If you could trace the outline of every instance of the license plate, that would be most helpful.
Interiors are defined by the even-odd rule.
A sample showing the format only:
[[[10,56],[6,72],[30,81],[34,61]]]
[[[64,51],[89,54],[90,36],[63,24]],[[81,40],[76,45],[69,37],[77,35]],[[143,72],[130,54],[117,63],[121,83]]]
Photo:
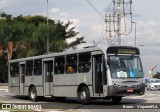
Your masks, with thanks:
[[[127,92],[133,92],[133,89],[127,89]]]

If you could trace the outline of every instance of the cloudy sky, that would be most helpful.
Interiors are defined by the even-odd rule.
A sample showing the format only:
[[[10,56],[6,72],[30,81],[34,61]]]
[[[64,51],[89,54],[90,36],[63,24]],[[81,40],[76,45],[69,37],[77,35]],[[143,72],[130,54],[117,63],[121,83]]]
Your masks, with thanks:
[[[155,73],[160,70],[160,12],[159,14],[160,6],[159,8],[160,1],[158,0],[133,0],[132,9],[133,17],[133,21],[135,21],[137,26],[136,31],[137,43],[137,47],[139,47],[141,51],[141,56],[144,68],[145,75],[147,75],[148,71],[148,65],[153,66],[157,64],[157,68],[154,70],[154,74]],[[76,26],[76,30],[80,32],[79,37],[84,36],[88,46],[89,44],[93,45],[93,41],[94,41],[99,44],[97,45],[104,46],[108,46],[106,38],[104,22],[104,19],[88,4],[87,0],[48,0],[49,2],[49,19],[68,21],[66,20],[70,20],[74,22],[73,26]],[[10,14],[14,16],[21,15],[42,15],[46,16],[47,14],[47,0],[0,0],[0,12],[4,12]],[[107,11],[109,7],[112,0],[90,0],[103,17]],[[133,29],[130,35],[124,36],[122,36],[122,45],[129,45],[133,46],[135,45],[134,41],[135,37],[134,26]],[[129,25],[130,19],[128,16],[126,19],[127,28],[129,29]],[[107,12],[112,12],[112,6],[109,11]],[[126,6],[126,10],[129,10],[128,6]],[[122,21],[122,23],[122,28],[124,25]]]

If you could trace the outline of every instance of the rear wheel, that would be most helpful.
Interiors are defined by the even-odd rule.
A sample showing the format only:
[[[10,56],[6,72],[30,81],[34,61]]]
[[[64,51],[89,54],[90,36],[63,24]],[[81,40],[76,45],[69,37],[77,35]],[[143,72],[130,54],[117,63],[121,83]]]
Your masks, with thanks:
[[[37,92],[35,87],[31,87],[29,90],[29,98],[30,100],[35,102],[36,100],[37,102]]]
[[[78,95],[78,100],[83,104],[89,104],[91,99],[90,97],[90,93],[88,88],[86,87],[82,87],[80,91],[79,91],[77,95]]]
[[[112,97],[112,101],[115,103],[119,103],[122,99],[122,97],[120,96],[114,96],[116,97]]]

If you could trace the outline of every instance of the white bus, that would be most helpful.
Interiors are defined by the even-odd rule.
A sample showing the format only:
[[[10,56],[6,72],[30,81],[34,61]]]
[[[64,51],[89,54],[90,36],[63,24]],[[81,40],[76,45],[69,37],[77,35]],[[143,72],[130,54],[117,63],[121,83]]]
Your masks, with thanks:
[[[87,48],[80,50],[75,50],[71,52],[65,52],[55,53],[38,56],[30,57],[19,59],[11,60],[9,67],[9,91],[18,95],[28,95],[30,100],[35,101],[42,97],[50,96],[55,98],[76,97],[81,103],[85,104],[89,103],[93,99],[100,99],[98,98],[107,99],[112,99],[112,101],[116,103],[120,102],[123,97],[130,95],[143,95],[145,91],[145,86],[143,78],[144,78],[139,49],[135,47],[123,46],[111,46],[104,50],[104,49],[97,47]]]

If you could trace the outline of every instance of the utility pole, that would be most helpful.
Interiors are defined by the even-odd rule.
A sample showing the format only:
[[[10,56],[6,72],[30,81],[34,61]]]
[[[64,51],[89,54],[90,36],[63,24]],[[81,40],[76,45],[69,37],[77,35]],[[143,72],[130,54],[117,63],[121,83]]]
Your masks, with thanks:
[[[49,30],[48,25],[48,0],[47,1],[47,53],[49,53],[49,35],[48,28]]]
[[[136,37],[137,39],[136,34],[136,22],[132,22],[134,25],[135,23],[135,48],[136,46],[136,40],[137,42]]]
[[[121,0],[117,0],[117,12],[116,10],[117,14],[117,35],[118,41],[118,45],[121,45]]]
[[[111,31],[112,33],[111,28],[111,14],[109,14],[109,45],[111,45],[112,44],[111,39],[112,38]]]
[[[127,0],[112,0],[113,4],[113,14],[111,10],[110,14],[108,14],[107,15],[108,11],[107,12],[105,16],[106,20],[105,19],[106,23],[106,33],[108,44],[110,45],[114,44],[121,45],[121,40],[122,42],[121,37],[122,35],[126,35],[130,34],[130,33],[132,30],[132,17],[131,8],[132,0],[128,0],[128,3]],[[126,31],[129,30],[126,28],[128,28],[126,24],[127,24],[125,20],[126,16],[127,15],[130,14],[131,24],[131,29],[130,31]],[[123,23],[125,28],[120,29],[123,25],[121,27],[122,22],[121,24],[122,17],[124,19],[124,23]],[[129,7],[130,8],[129,13],[127,13],[126,8],[127,7]],[[135,43],[136,41],[136,34],[135,35]],[[115,35],[113,36],[112,34],[114,33]],[[136,27],[136,24],[135,22],[135,26]],[[135,45],[136,47],[136,42]],[[137,29],[135,28],[135,30]],[[136,33],[136,30],[135,32]]]

